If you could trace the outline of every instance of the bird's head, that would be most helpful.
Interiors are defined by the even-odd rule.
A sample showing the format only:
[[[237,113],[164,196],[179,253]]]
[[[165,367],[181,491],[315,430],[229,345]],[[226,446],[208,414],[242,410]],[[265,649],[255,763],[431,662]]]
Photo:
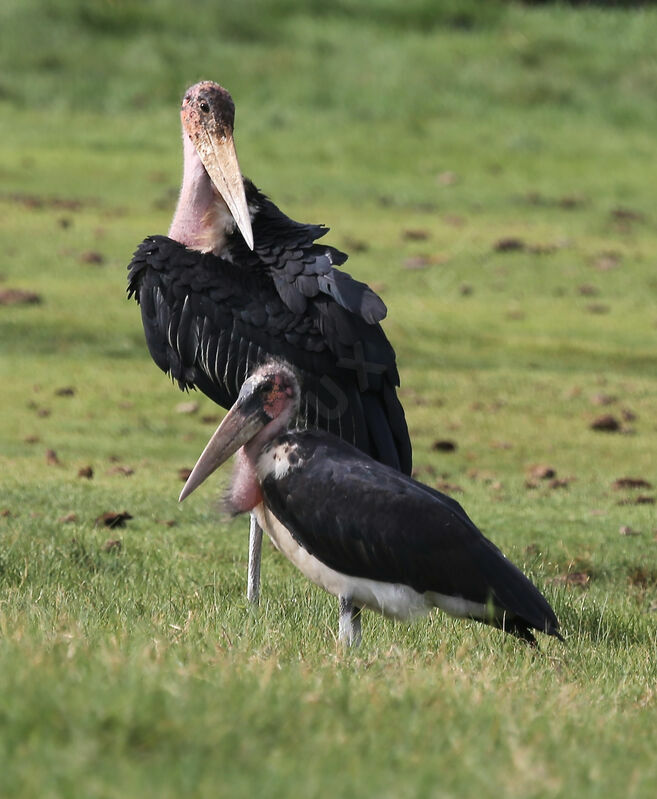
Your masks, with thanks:
[[[181,502],[242,446],[254,446],[256,452],[269,441],[289,426],[298,411],[300,399],[300,385],[294,370],[286,363],[279,361],[271,361],[257,368],[243,384],[237,400],[222,421],[203,451],[185,484],[179,498]]]
[[[184,95],[181,108],[181,119],[184,132],[192,143],[212,183],[223,199],[250,249],[254,247],[250,216],[233,138],[235,107],[229,92],[218,84],[210,81],[203,81],[189,88]]]

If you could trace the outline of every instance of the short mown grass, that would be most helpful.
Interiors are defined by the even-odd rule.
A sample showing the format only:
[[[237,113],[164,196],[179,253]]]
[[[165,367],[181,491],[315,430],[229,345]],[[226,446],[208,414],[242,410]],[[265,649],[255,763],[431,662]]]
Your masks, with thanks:
[[[39,304],[0,305],[0,795],[28,797],[333,796],[430,797],[653,797],[657,780],[654,739],[657,716],[657,524],[655,520],[657,428],[657,253],[655,106],[657,13],[479,3],[364,3],[197,3],[189,10],[168,0],[147,3],[6,1],[0,14],[0,295],[14,288],[39,294]],[[269,545],[264,548],[262,607],[253,612],[245,598],[247,521],[222,518],[217,507],[228,469],[179,507],[180,469],[191,466],[223,413],[202,396],[183,397],[149,360],[136,305],[125,300],[126,263],[145,234],[167,232],[181,170],[177,103],[185,86],[201,78],[217,79],[233,92],[237,105],[237,144],[243,169],[293,217],[330,224],[329,242],[352,253],[347,268],[379,291],[390,308],[385,327],[397,351],[418,478],[457,496],[477,523],[546,593],[561,620],[567,644],[545,639],[539,653],[482,626],[435,615],[411,627],[366,614],[362,649],[344,654],[336,645],[336,602],[302,579]],[[103,513],[126,511],[134,518],[114,530],[96,522]],[[591,423],[609,413],[621,424],[617,432],[595,432]],[[644,487],[615,487],[626,477],[645,480]],[[197,413],[179,413],[177,405],[197,399]],[[536,465],[556,472],[542,479]]]

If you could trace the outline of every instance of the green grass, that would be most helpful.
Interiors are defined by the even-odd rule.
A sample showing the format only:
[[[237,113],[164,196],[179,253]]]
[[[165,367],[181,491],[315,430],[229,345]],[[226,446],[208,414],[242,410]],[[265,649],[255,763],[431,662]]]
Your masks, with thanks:
[[[657,13],[479,3],[381,2],[375,14],[364,0],[334,3],[195,3],[189,11],[167,0],[146,3],[5,1],[0,12],[0,288],[38,292],[40,305],[0,306],[0,514],[0,618],[0,795],[27,797],[333,796],[430,797],[653,797],[655,789],[657,547],[654,505],[634,503],[637,495],[655,496],[657,489],[616,490],[615,479],[638,476],[657,486],[657,277],[655,101]],[[268,546],[264,554],[262,607],[255,613],[245,603],[246,519],[227,521],[215,509],[228,470],[180,507],[178,469],[192,465],[213,429],[218,410],[201,396],[194,416],[175,411],[184,399],[149,360],[136,306],[125,301],[125,267],[142,237],[168,229],[180,173],[178,101],[185,86],[205,76],[229,86],[237,102],[237,142],[242,168],[292,216],[331,225],[328,241],[351,252],[349,271],[378,288],[390,308],[386,329],[396,348],[419,479],[450,487],[479,526],[544,589],[561,619],[567,644],[544,640],[539,656],[493,630],[436,615],[411,627],[366,615],[362,649],[344,654],[336,647],[336,603],[304,580]],[[535,464],[550,465],[568,485],[526,484]],[[103,512],[127,510],[133,517],[122,530],[96,526]],[[621,433],[595,433],[589,424],[604,412],[623,420]],[[499,252],[494,245],[503,238],[522,239],[524,250]],[[563,583],[568,572],[588,575],[587,587]],[[457,442],[455,453],[435,451],[439,438]],[[77,477],[85,466],[94,467],[93,480]],[[419,256],[426,268],[405,268]]]

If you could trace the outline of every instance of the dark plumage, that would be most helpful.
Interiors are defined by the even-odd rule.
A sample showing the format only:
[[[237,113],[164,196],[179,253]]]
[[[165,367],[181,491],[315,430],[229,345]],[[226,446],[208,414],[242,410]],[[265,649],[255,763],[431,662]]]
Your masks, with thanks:
[[[457,501],[371,458],[335,436],[322,431],[290,430],[301,397],[295,372],[282,362],[269,362],[255,371],[244,384],[240,395],[199,458],[180,496],[183,500],[239,448],[229,500],[234,512],[252,511],[277,548],[312,581],[341,598],[340,640],[354,644],[360,640],[359,611],[363,606],[399,619],[411,619],[438,607],[456,616],[471,618],[502,629],[535,645],[534,630],[561,638],[557,617],[540,591],[477,528]]]
[[[178,382],[182,389],[197,388],[223,407],[231,407],[248,372],[271,356],[281,356],[299,369],[302,391],[298,424],[329,430],[394,468],[411,473],[411,447],[404,415],[395,391],[399,381],[393,351],[378,322],[386,315],[385,305],[368,287],[335,268],[345,262],[347,255],[315,241],[328,231],[323,226],[302,224],[290,219],[241,174],[233,136],[235,106],[229,93],[215,82],[203,81],[187,89],[181,104],[183,178],[179,198],[168,236],[150,236],[139,246],[129,267],[129,293],[141,306],[143,324],[150,353],[158,366]],[[251,517],[247,595],[254,604],[258,602],[261,530]]]
[[[272,356],[279,356],[298,367],[302,382],[301,423],[330,431],[386,464],[411,473],[411,447],[404,414],[395,389],[399,382],[394,352],[378,322],[386,315],[385,305],[371,289],[337,268],[348,256],[332,247],[315,242],[328,231],[324,226],[300,224],[288,218],[247,179],[243,183],[252,220],[254,251],[248,248],[238,230],[228,233],[220,256],[191,249],[164,236],[149,236],[138,248],[129,267],[129,294],[139,301],[148,348],[155,363],[184,389],[196,387],[224,408],[233,405],[245,376],[256,366]]]
[[[446,495],[365,457],[357,450],[332,436],[312,431],[296,431],[281,435],[272,442],[271,447],[294,445],[295,453],[304,466],[281,477],[267,476],[262,483],[263,498],[267,506],[304,549],[329,567],[350,576],[409,586],[420,594],[432,592],[489,606],[489,617],[471,616],[534,643],[533,629],[560,637],[556,616],[543,596],[521,571],[491,542],[483,536],[458,502]]]

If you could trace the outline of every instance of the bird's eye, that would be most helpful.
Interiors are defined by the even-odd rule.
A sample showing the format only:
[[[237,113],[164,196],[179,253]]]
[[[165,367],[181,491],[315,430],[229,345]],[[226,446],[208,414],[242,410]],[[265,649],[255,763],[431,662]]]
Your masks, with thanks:
[[[208,103],[205,101],[201,101],[199,105],[201,110],[205,113],[207,113],[210,111],[210,107]]]

